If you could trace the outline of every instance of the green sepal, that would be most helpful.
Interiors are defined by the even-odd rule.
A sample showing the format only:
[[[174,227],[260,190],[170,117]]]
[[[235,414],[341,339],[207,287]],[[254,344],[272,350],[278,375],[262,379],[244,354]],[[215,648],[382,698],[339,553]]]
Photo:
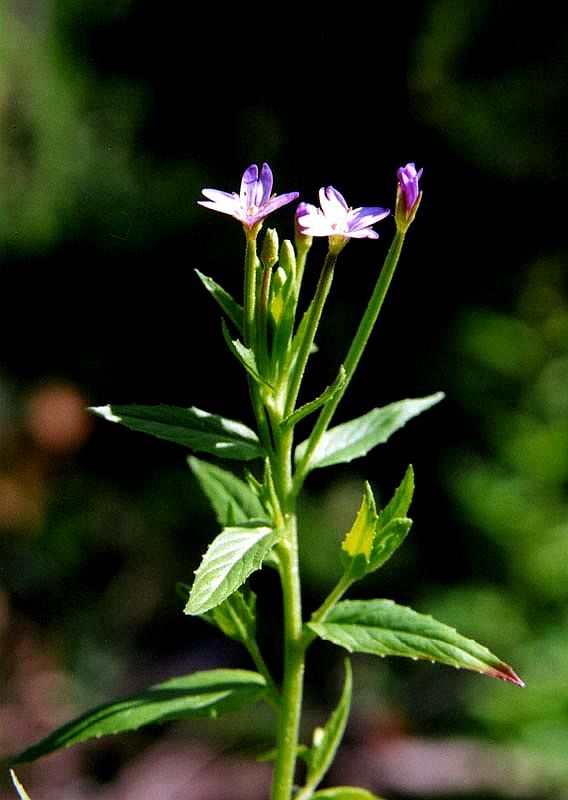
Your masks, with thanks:
[[[372,600],[342,601],[333,608],[322,622],[308,623],[308,627],[321,638],[334,643],[352,652],[366,653],[381,656],[393,655],[406,657],[416,660],[421,659],[475,671],[505,680],[520,686],[524,685],[512,669],[480,644],[459,634],[456,630],[426,615],[421,614],[408,607],[398,605],[391,600]]]
[[[383,799],[362,788],[345,786],[331,787],[315,792],[312,796],[312,800],[381,800]]]
[[[308,470],[349,462],[365,455],[376,446],[387,441],[393,433],[400,429],[411,419],[439,402],[444,396],[441,391],[426,397],[401,400],[381,408],[375,408],[363,416],[339,425],[327,431],[320,439],[310,459],[308,466]],[[297,446],[294,459],[299,463],[303,460],[309,439]]]
[[[281,426],[284,427],[296,425],[299,421],[315,411],[337,395],[336,394],[344,388],[346,381],[346,373],[343,365],[341,365],[336,378],[318,397],[302,406],[281,421]]]
[[[314,731],[313,744],[304,759],[308,767],[306,776],[305,787],[315,789],[324,776],[331,764],[339,746],[344,733],[351,705],[352,689],[352,671],[349,659],[345,659],[345,678],[343,690],[338,704],[330,716],[324,728],[318,728]]]
[[[244,316],[243,307],[234,300],[232,296],[215,281],[211,278],[205,275],[196,269],[196,273],[207,290],[216,301],[222,310],[235,326],[240,334],[243,335],[244,327]]]
[[[122,424],[134,431],[145,433],[186,447],[199,452],[205,452],[221,458],[241,460],[249,460],[264,456],[265,454],[256,434],[241,422],[224,418],[194,407],[184,408],[165,405],[146,406],[134,404],[135,405],[111,405],[88,408],[89,411],[111,422]]]
[[[248,483],[240,479],[232,473],[214,464],[189,456],[187,460],[190,468],[198,481],[203,491],[209,500],[215,512],[218,522],[224,527],[235,526],[252,519],[264,519],[267,515],[257,494],[252,489]]]
[[[254,641],[256,637],[256,594],[246,586],[241,590],[236,590],[218,606],[202,615],[205,620],[219,628],[224,635],[244,645]]]
[[[224,319],[223,318],[222,323],[223,336],[229,349],[248,373],[258,384],[266,387],[273,391],[271,384],[262,376],[258,367],[254,352],[243,344],[240,340],[232,338]]]
[[[6,766],[31,761],[87,740],[138,729],[143,726],[183,718],[215,718],[225,713],[239,709],[258,700],[267,694],[267,686],[263,677],[256,672],[230,669],[217,669],[199,672],[169,680],[132,695],[100,706],[67,723],[42,739],[14,756],[2,761]]]
[[[279,539],[279,531],[253,520],[246,524],[226,528],[214,539],[204,556],[200,565],[195,574],[195,578],[184,613],[191,615],[201,615],[219,605],[244,583],[251,574],[260,568],[270,551]]]

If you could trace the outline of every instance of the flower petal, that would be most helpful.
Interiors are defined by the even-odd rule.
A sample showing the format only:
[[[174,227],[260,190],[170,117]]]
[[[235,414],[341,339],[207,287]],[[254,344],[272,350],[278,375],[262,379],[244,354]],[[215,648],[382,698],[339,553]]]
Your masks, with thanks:
[[[240,197],[243,208],[248,209],[255,201],[256,186],[258,179],[258,168],[256,164],[251,164],[245,171],[242,177],[240,189]]]
[[[259,181],[257,182],[254,203],[257,207],[262,206],[267,203],[271,196],[273,185],[273,175],[271,169],[267,163],[263,163],[260,173]]]

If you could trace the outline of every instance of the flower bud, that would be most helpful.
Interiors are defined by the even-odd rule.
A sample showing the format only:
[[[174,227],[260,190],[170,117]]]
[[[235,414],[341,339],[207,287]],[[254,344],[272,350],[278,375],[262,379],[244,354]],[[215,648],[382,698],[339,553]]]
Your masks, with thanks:
[[[400,232],[405,233],[408,228],[413,221],[422,198],[422,193],[419,188],[419,183],[423,170],[417,171],[414,163],[408,163],[407,165],[398,169],[397,174],[398,181],[395,211],[395,219],[397,227]]]
[[[278,259],[279,241],[277,231],[274,229],[270,228],[266,230],[263,242],[260,257],[262,263],[265,269],[270,269],[277,263]]]

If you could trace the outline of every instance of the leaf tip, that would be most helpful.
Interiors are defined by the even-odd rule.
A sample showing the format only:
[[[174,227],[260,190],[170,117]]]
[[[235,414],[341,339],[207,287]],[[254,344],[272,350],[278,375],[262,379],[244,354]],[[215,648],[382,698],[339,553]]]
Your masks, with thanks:
[[[90,407],[86,410],[109,421],[118,423],[122,421],[122,418],[112,412],[111,404],[107,404],[106,406]]]
[[[510,666],[502,662],[497,667],[486,670],[486,674],[488,675],[513,684],[522,688],[527,684],[520,678]]]

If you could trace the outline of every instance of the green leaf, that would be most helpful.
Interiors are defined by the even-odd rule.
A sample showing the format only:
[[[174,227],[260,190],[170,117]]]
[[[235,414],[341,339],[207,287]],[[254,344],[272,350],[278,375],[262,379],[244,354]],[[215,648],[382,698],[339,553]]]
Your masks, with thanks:
[[[251,349],[247,347],[238,339],[232,339],[230,333],[224,320],[222,320],[222,327],[225,340],[229,349],[253,379],[258,383],[272,390],[274,389],[269,382],[262,376],[257,365],[255,354]]]
[[[244,645],[255,640],[256,632],[256,594],[246,587],[243,591],[237,590],[219,605],[202,615],[205,619],[218,627],[228,637]]]
[[[414,474],[412,465],[409,465],[402,481],[389,503],[382,509],[379,515],[378,526],[385,527],[394,519],[407,517],[408,511],[412,500],[414,489]]]
[[[19,781],[14,771],[10,769],[10,775],[14,786],[21,800],[31,800],[29,796],[22,785]]]
[[[223,526],[237,525],[252,519],[263,519],[266,514],[258,497],[247,482],[240,479],[232,473],[215,465],[190,456],[187,462],[209,500],[215,512],[218,522]]]
[[[344,601],[337,604],[327,616],[324,622],[308,624],[310,628],[322,638],[343,647],[351,652],[361,652],[381,656],[394,655],[427,660],[479,672],[520,685],[524,684],[508,665],[504,663],[483,646],[459,634],[452,628],[410,608],[398,605],[393,600]]]
[[[412,520],[408,518],[395,518],[383,528],[378,527],[373,544],[372,550],[370,555],[368,572],[374,571],[383,565],[390,558],[403,542],[411,528],[412,524]]]
[[[374,541],[377,519],[376,507],[374,497],[370,485],[366,481],[365,489],[362,502],[354,523],[341,545],[342,549],[343,560],[346,566],[351,568],[350,574],[355,578],[360,578],[366,573],[370,559]]]
[[[137,729],[148,724],[161,723],[174,719],[216,717],[227,712],[239,709],[262,698],[266,691],[266,683],[260,674],[250,671],[231,669],[217,669],[175,678],[119,700],[102,705],[66,724],[12,758],[6,760],[7,765],[31,761],[86,740]]]
[[[328,788],[315,792],[312,796],[313,800],[381,800],[381,798],[373,794],[368,790],[356,787],[341,786]]]
[[[306,758],[308,768],[305,787],[315,788],[323,778],[333,760],[344,733],[350,709],[352,692],[352,672],[350,662],[346,658],[345,663],[345,678],[344,687],[338,704],[332,713],[324,729],[316,729],[314,736],[314,743]]]
[[[369,560],[369,572],[376,570],[384,564],[394,553],[405,539],[412,525],[412,520],[406,516],[412,500],[414,489],[414,473],[411,465],[407,468],[404,478],[390,501],[379,514],[376,525],[372,549]]]
[[[279,532],[265,525],[259,525],[251,522],[251,527],[243,526],[226,528],[214,540],[205,554],[201,563],[195,574],[195,579],[185,611],[187,615],[200,615],[220,604],[244,583],[253,572],[260,568],[266,556],[278,540]]]
[[[403,426],[411,419],[439,402],[444,396],[442,391],[424,398],[408,399],[396,402],[382,408],[376,408],[361,417],[339,425],[326,432],[320,440],[310,460],[309,469],[319,468],[349,462],[365,455],[376,446],[387,441],[392,434]],[[296,448],[295,458],[297,462],[301,461],[306,449],[307,440]]]
[[[344,387],[346,380],[346,373],[343,365],[341,365],[337,376],[333,383],[324,390],[318,397],[302,406],[283,420],[281,424],[283,427],[297,424],[302,419],[319,408],[331,399]]]
[[[232,296],[215,281],[211,278],[205,275],[196,269],[196,273],[207,290],[217,302],[223,311],[235,326],[241,335],[243,334],[244,323],[243,322],[243,307],[235,301]]]
[[[222,458],[248,460],[264,456],[261,445],[255,433],[242,423],[209,413],[194,407],[184,408],[162,405],[153,406],[135,405],[108,405],[88,409],[93,413],[109,421],[123,424],[132,430],[149,434],[184,446],[197,451],[209,453]]]

